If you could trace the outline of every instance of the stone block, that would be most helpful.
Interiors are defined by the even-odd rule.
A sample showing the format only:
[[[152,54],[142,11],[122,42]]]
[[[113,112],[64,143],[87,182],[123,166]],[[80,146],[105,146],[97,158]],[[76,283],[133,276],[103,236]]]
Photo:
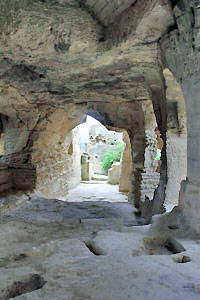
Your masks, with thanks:
[[[90,159],[88,155],[86,154],[82,154],[81,161],[81,178],[83,181],[87,181],[91,180],[90,167]]]
[[[120,163],[114,163],[112,166],[112,168],[108,170],[108,182],[109,184],[113,184],[114,185],[119,184],[120,168]]]

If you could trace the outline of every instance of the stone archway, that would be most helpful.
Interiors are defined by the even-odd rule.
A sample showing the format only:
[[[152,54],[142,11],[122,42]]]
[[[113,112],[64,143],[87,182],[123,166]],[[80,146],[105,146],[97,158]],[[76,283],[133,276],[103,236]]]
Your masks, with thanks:
[[[145,195],[148,195],[145,187],[152,175],[149,171],[146,156],[151,143],[151,136],[156,125],[155,117],[151,100],[146,100],[142,101],[135,101],[128,103],[119,102],[113,110],[113,103],[97,103],[89,101],[80,105],[65,105],[65,109],[57,107],[48,109],[44,105],[43,110],[34,112],[30,117],[27,123],[24,115],[20,112],[17,116],[15,111],[9,119],[7,132],[13,133],[18,143],[10,138],[6,141],[12,141],[12,144],[7,143],[11,152],[7,150],[6,155],[1,158],[2,165],[6,160],[6,168],[9,168],[12,179],[10,186],[8,176],[4,178],[8,191],[11,189],[17,191],[34,191],[48,198],[54,198],[63,197],[68,191],[80,181],[79,175],[74,171],[78,167],[73,164],[79,163],[73,157],[73,150],[71,154],[72,133],[70,133],[73,128],[82,122],[85,114],[89,114],[93,115],[108,127],[125,129],[129,134],[133,156],[134,167],[133,168],[130,193],[129,198],[131,203],[143,203],[145,199]],[[23,172],[23,181],[15,174],[20,174]],[[64,160],[68,160],[68,165],[64,168]],[[143,173],[140,178],[139,174]],[[14,149],[17,145],[17,150]],[[151,158],[153,159],[152,153]]]
[[[68,119],[77,124],[75,120],[86,112],[93,111],[99,112],[100,120],[103,124],[126,129],[135,148],[132,152],[135,160],[134,182],[138,182],[137,188],[132,193],[132,203],[134,196],[137,202],[143,201],[140,195],[142,183],[140,175],[144,169],[144,156],[146,149],[147,135],[144,129],[145,118],[142,105],[147,101],[152,101],[157,123],[164,137],[166,127],[165,90],[162,69],[158,60],[157,42],[174,23],[170,6],[162,1],[153,1],[149,7],[149,1],[127,1],[114,3],[117,7],[111,23],[109,22],[113,7],[109,4],[104,11],[104,6],[99,9],[88,1],[85,6],[81,0],[75,5],[74,1],[57,1],[53,3],[37,1],[25,1],[19,2],[14,0],[3,6],[1,47],[2,51],[0,82],[1,112],[22,122],[20,136],[27,133],[29,137],[24,139],[17,154],[18,160],[15,166],[25,170],[28,165],[33,173],[33,189],[35,180],[34,167],[31,161],[32,146],[40,139],[40,132],[49,126],[51,116],[56,110],[60,109],[66,112]],[[162,212],[162,203],[165,196],[166,170],[164,161],[165,155],[163,149],[163,166],[160,187],[154,202],[160,204],[154,209],[154,213]],[[31,18],[32,30],[26,24]],[[155,17],[157,22],[155,27]],[[20,159],[23,155],[24,159]]]
[[[88,113],[96,115],[103,123],[110,127],[121,128],[125,129],[129,132],[135,164],[134,169],[138,171],[133,173],[132,184],[135,190],[132,197],[137,201],[144,201],[145,191],[142,196],[138,193],[145,185],[144,178],[138,182],[139,158],[141,158],[141,165],[145,173],[146,171],[144,168],[145,159],[143,155],[147,151],[146,144],[147,135],[144,135],[144,124],[149,127],[153,114],[154,116],[152,105],[150,100],[142,102],[137,102],[120,104],[120,109],[113,110],[112,105],[108,103],[98,104],[89,102],[86,110],[85,106],[80,109],[79,106],[70,106],[67,112],[61,108],[53,109],[43,113],[42,116],[35,125],[34,130],[27,130],[26,125],[24,128],[20,127],[20,135],[23,143],[19,148],[17,155],[22,158],[24,154],[29,160],[24,160],[20,165],[20,170],[17,164],[14,165],[15,169],[13,176],[16,172],[22,172],[28,166],[27,162],[29,161],[33,175],[30,178],[30,172],[25,174],[29,175],[25,181],[24,179],[23,185],[17,184],[16,180],[12,181],[12,189],[26,191],[34,190],[49,198],[62,197],[72,187],[79,181],[79,178],[75,179],[73,175],[73,163],[72,153],[69,153],[71,148],[71,131],[76,125],[80,124],[84,117],[84,113]],[[72,161],[69,165],[71,170],[63,167],[63,158],[61,154],[64,146],[70,150],[63,152],[67,155],[65,158]],[[14,160],[16,159],[16,154],[13,147],[13,152],[8,155]],[[152,133],[155,126],[155,116],[152,127]],[[2,157],[2,162],[6,158]],[[141,133],[144,138],[141,139]],[[16,135],[19,141],[19,136]],[[146,119],[144,121],[144,114]],[[27,144],[27,137],[29,142]],[[22,146],[26,144],[25,148]]]
[[[4,155],[0,155],[0,214],[1,254],[2,286],[0,290],[0,298],[7,299],[11,297],[43,299],[100,299],[115,300],[142,299],[172,299],[199,299],[199,249],[200,224],[199,220],[200,206],[200,47],[200,0],[194,0],[4,0],[0,0],[0,120],[0,131],[5,133]],[[73,137],[70,132],[83,120],[86,113],[91,114],[108,127],[124,128],[129,134],[134,166],[131,175],[132,188],[130,192],[129,219],[125,224],[127,210],[120,215],[117,209],[105,211],[99,206],[99,215],[95,205],[89,214],[85,205],[76,206],[56,200],[34,197],[31,193],[38,187],[50,197],[58,193],[58,183],[61,194],[67,192],[71,179],[74,150],[72,144]],[[185,99],[187,119],[187,175],[181,186],[178,206],[170,213],[154,217],[152,226],[125,228],[125,226],[142,225],[143,219],[135,217],[138,222],[133,222],[134,204],[148,224],[153,216],[163,212],[165,199],[169,197],[173,176],[167,181],[173,170],[171,161],[173,152],[169,146],[170,140],[182,154],[179,143],[184,134],[181,122],[185,117],[181,113],[177,94],[170,91],[169,77],[172,73],[181,88]],[[163,139],[162,161],[158,187],[152,197],[153,189],[148,190],[148,185],[153,176],[154,126],[158,127]],[[70,165],[65,174],[62,168],[63,157],[58,151],[66,147],[65,157]],[[67,182],[58,181],[62,171]],[[8,208],[19,207],[7,213]],[[173,197],[177,198],[178,186]],[[185,237],[176,241],[175,236]],[[175,140],[178,130],[180,136]],[[24,205],[18,206],[25,199]],[[199,240],[191,240],[192,236]],[[166,74],[167,68],[171,73]]]
[[[166,176],[164,177],[165,181],[162,186],[162,177],[160,178],[160,174],[155,173],[156,167],[155,161],[156,145],[156,138],[154,130],[157,125],[157,122],[155,117],[154,108],[151,100],[146,100],[144,101],[134,101],[130,103],[119,103],[119,108],[117,105],[114,109],[112,104],[106,103],[94,103],[90,102],[88,103],[89,113],[104,124],[112,128],[122,128],[128,131],[130,139],[133,162],[133,167],[131,177],[131,181],[129,193],[129,201],[143,214],[141,215],[149,221],[151,219],[152,213],[162,213],[164,210],[163,205],[165,197],[165,187],[167,180]],[[161,191],[159,191],[159,198],[154,199],[154,192],[158,185],[159,181],[161,179]],[[160,124],[163,128],[165,123],[164,122],[165,118],[159,115],[160,112],[156,112],[160,119]],[[162,94],[162,102],[157,105],[162,105],[163,101],[165,104],[165,98]],[[157,204],[157,211],[153,210],[153,205]],[[146,203],[150,201],[150,205],[146,209]],[[166,113],[165,109],[162,113]],[[145,202],[146,198],[149,201]]]

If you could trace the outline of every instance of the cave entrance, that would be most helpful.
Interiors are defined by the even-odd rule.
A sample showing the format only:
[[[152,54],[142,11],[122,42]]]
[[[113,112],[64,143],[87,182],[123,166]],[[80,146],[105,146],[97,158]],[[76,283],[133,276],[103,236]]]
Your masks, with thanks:
[[[121,202],[127,202],[128,194],[129,190],[132,161],[130,141],[128,134],[125,130],[120,130],[120,132],[108,129],[98,121],[90,116],[86,116],[86,122],[73,129],[77,131],[77,139],[80,138],[80,148],[78,149],[76,140],[69,150],[73,149],[80,156],[81,168],[79,171],[81,174],[81,182],[77,187],[69,191],[69,192],[63,200],[75,202],[80,201],[98,201]]]

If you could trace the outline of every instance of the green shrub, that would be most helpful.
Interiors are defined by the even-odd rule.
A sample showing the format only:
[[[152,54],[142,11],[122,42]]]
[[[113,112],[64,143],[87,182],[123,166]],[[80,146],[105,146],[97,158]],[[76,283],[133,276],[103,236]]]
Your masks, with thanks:
[[[114,150],[111,150],[104,153],[103,158],[102,169],[107,171],[112,165],[115,162],[119,162],[121,158],[121,153],[123,152],[124,148],[124,144],[120,144],[116,145]]]

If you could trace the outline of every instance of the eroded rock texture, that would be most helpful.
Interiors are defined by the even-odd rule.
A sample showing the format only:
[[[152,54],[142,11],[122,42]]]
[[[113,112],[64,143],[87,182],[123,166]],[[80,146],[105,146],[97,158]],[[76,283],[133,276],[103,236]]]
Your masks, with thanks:
[[[199,248],[196,241],[189,241],[175,238],[169,235],[170,229],[160,235],[154,231],[149,235],[148,226],[138,226],[128,227],[123,224],[127,222],[127,215],[137,224],[136,217],[133,217],[133,207],[126,203],[118,203],[114,205],[107,202],[99,202],[71,203],[55,200],[49,200],[37,197],[28,202],[20,208],[14,210],[1,219],[0,230],[1,237],[0,242],[1,257],[0,262],[0,277],[1,281],[0,292],[0,299],[41,300],[55,299],[60,300],[81,300],[85,299],[98,300],[108,299],[125,300],[134,299],[135,295],[140,299],[148,300],[149,298],[154,299],[175,300],[180,298],[195,300],[199,300]]]
[[[188,142],[187,143],[187,179],[182,184],[182,186],[179,201],[180,208],[185,217],[186,223],[189,223],[191,228],[197,232],[199,231],[199,161],[199,102],[198,98],[199,92],[199,63],[200,59],[199,48],[199,1],[178,1],[173,8],[173,12],[175,20],[175,25],[174,30],[167,35],[162,39],[160,44],[162,53],[163,64],[170,69],[181,86],[186,105],[187,119]]]
[[[1,0],[1,35],[0,39],[1,47],[0,95],[1,99],[0,112],[5,120],[3,130],[5,137],[5,155],[1,158],[2,172],[6,173],[8,180],[1,186],[2,191],[10,188],[19,189],[33,189],[37,184],[38,168],[45,164],[45,153],[41,153],[40,164],[36,154],[40,152],[41,141],[45,144],[48,134],[50,124],[52,114],[57,115],[59,120],[52,122],[62,122],[58,115],[61,110],[66,113],[66,118],[71,120],[71,129],[81,122],[82,114],[89,113],[97,118],[106,125],[125,129],[129,132],[130,138],[141,145],[135,147],[135,158],[141,156],[141,167],[138,160],[134,175],[138,177],[144,166],[144,155],[146,144],[146,136],[144,125],[146,116],[143,108],[146,101],[152,100],[159,127],[165,132],[165,91],[161,67],[157,59],[157,41],[174,23],[170,5],[161,1],[115,1],[111,4],[103,1],[98,4],[93,1],[39,1],[35,0],[7,1]],[[52,153],[49,140],[45,145],[47,153]],[[135,179],[138,189],[142,186],[142,181]],[[45,183],[45,173],[40,178],[40,183]],[[55,136],[55,146],[59,140]],[[25,176],[20,182],[15,178],[21,178]],[[134,195],[140,201],[136,191]],[[57,131],[61,130],[58,124]],[[64,138],[61,132],[59,137]]]
[[[186,116],[186,112],[184,100],[180,86],[176,81],[171,72],[167,69],[164,69],[164,74],[167,90],[166,88],[167,106],[168,113],[167,122],[167,170],[168,180],[166,190],[166,197],[165,202],[172,204],[178,204],[178,197],[180,189],[180,185],[182,181],[186,179],[187,171],[187,139]]]
[[[78,127],[71,130],[75,124],[68,118],[64,110],[58,109],[39,125],[38,131],[40,130],[39,138],[33,143],[32,152],[32,162],[36,169],[36,192],[38,192],[42,195],[48,198],[58,197],[56,198],[64,197],[69,190],[79,184],[81,176],[80,153],[80,140]]]
[[[0,297],[6,299],[19,296],[18,299],[46,299],[52,298],[73,300],[130,299],[199,299],[199,259],[198,242],[182,240],[183,246],[173,236],[193,235],[199,238],[200,226],[199,220],[200,204],[200,151],[200,107],[199,103],[200,83],[200,0],[115,0],[111,1],[77,0],[0,0],[0,121],[1,147],[0,168],[0,214],[20,203],[21,207],[4,216],[0,225],[1,237],[0,243],[2,259],[0,263],[2,283],[0,290]],[[102,205],[87,204],[72,204],[36,197],[31,198],[28,193],[18,199],[18,191],[39,191],[49,197],[64,193],[74,184],[67,172],[73,172],[72,161],[73,148],[71,144],[73,137],[73,129],[84,120],[86,114],[92,115],[108,127],[125,130],[129,133],[133,162],[129,198],[148,223],[154,214],[163,213],[165,196],[177,198],[178,186],[186,167],[182,160],[186,155],[185,145],[186,119],[182,96],[176,85],[170,83],[175,79],[181,87],[186,106],[187,124],[187,175],[181,186],[178,206],[170,214],[153,218],[154,224],[148,234],[160,231],[158,236],[147,236],[146,228],[124,228],[121,217],[112,211],[113,205]],[[153,178],[156,138],[153,130],[157,124],[161,132],[163,144],[160,178]],[[177,180],[173,195],[170,191],[172,182],[167,178],[173,178]],[[180,153],[173,165],[173,151]],[[66,173],[61,169],[66,159]],[[65,146],[68,153],[59,153]],[[153,194],[152,184],[158,186]],[[64,181],[58,182],[62,172]],[[94,216],[100,216],[100,220],[94,220]],[[178,253],[187,250],[184,254]],[[16,194],[7,196],[12,192]]]
[[[130,200],[140,210],[145,199],[152,200],[153,188],[148,189],[148,184],[152,181],[153,186],[157,187],[157,180],[153,179],[153,166],[148,163],[147,157],[153,156],[153,148],[152,131],[154,126],[158,124],[164,143],[160,179],[151,204],[151,214],[163,212],[167,180],[171,171],[167,174],[167,155],[171,152],[165,138],[176,142],[169,129],[174,128],[180,131],[182,119],[179,101],[177,105],[167,97],[167,81],[163,73],[164,68],[168,67],[181,85],[186,102],[189,138],[188,143],[188,162],[187,187],[191,198],[190,187],[198,190],[199,162],[197,153],[198,143],[198,121],[194,121],[193,112],[198,119],[198,95],[199,27],[199,6],[198,1],[141,0],[108,1],[57,0],[53,1],[25,0],[1,0],[0,25],[0,111],[1,117],[0,128],[1,134],[4,138],[4,155],[0,157],[1,179],[0,192],[12,190],[34,190],[38,183],[42,186],[48,181],[45,194],[50,196],[52,192],[48,191],[48,183],[57,194],[58,188],[49,177],[58,178],[57,168],[51,163],[48,167],[48,154],[62,163],[63,158],[58,158],[55,148],[63,148],[65,135],[62,130],[67,129],[66,135],[77,125],[81,123],[85,114],[90,114],[107,126],[126,129],[130,137],[133,159],[133,166],[131,178]],[[184,211],[194,211],[197,204],[187,206],[184,199],[182,206]],[[63,182],[59,187],[62,195],[67,189]],[[56,125],[51,124],[52,116],[57,116],[58,120],[52,119]],[[37,173],[43,166],[44,174]],[[45,147],[45,152],[41,151],[41,144]],[[47,137],[52,131],[52,139]],[[65,166],[69,171],[72,166]],[[174,121],[179,121],[174,127]],[[166,152],[166,144],[168,148],[168,154]],[[173,197],[177,197],[177,190]],[[167,191],[171,190],[168,184]]]

